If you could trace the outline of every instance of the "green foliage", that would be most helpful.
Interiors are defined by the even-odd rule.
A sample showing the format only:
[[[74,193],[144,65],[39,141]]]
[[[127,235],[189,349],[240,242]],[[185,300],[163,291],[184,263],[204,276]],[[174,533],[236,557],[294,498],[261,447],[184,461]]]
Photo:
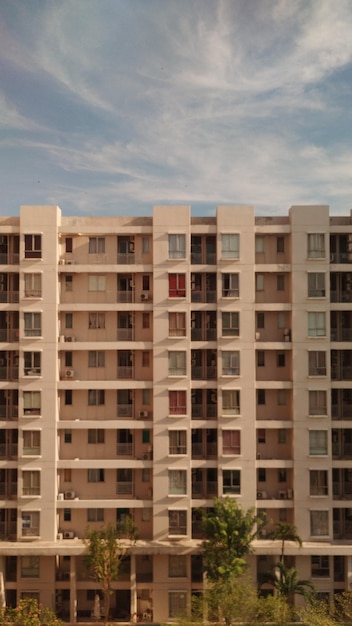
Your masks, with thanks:
[[[64,626],[64,623],[56,617],[55,613],[48,608],[44,607],[38,603],[36,599],[32,598],[21,599],[16,608],[7,607],[0,610],[0,626]]]
[[[341,593],[334,596],[335,608],[335,615],[339,618],[341,622],[346,623],[352,622],[352,593],[347,591]]]
[[[310,604],[306,605],[306,606],[299,610],[299,616],[306,626],[336,626],[340,623],[340,620],[337,620],[333,613],[330,609],[328,602],[315,600]]]
[[[122,563],[130,545],[130,543],[136,541],[137,531],[132,519],[127,517],[125,523],[117,526],[110,524],[99,530],[88,530],[85,542],[87,548],[87,552],[85,556],[85,564],[93,579],[101,585],[104,598],[104,614],[108,620],[110,609],[110,597],[113,593],[112,588],[112,583],[118,579]]]
[[[295,616],[293,608],[284,596],[276,595],[274,596],[260,597],[258,598],[257,607],[256,624],[262,624],[273,623],[279,626],[285,626],[294,621]]]
[[[227,626],[237,622],[243,622],[245,617],[245,621],[247,625],[257,623],[257,591],[252,582],[247,574],[241,574],[237,576],[224,577],[210,584],[205,593],[205,597],[208,608],[209,617],[219,618],[224,621]]]
[[[307,601],[311,601],[313,599],[315,590],[313,585],[310,580],[302,580],[298,578],[298,571],[294,568],[288,568],[281,562],[276,564],[274,572],[268,572],[264,578],[264,582],[269,583],[274,587],[278,595],[292,601],[295,595],[302,595]]]
[[[281,551],[280,562],[284,563],[285,553],[285,544],[287,541],[297,543],[301,548],[302,544],[302,540],[298,534],[296,526],[283,522],[279,522],[275,524],[273,531],[269,534],[269,538],[281,541]]]
[[[209,512],[203,512],[202,519],[202,524],[206,539],[202,542],[204,568],[210,581],[221,580],[225,577],[237,576],[242,573],[246,565],[245,558],[251,551],[251,545],[253,541],[259,534],[266,521],[263,517],[256,515],[254,507],[245,512],[238,502],[229,498],[214,499],[214,508]]]

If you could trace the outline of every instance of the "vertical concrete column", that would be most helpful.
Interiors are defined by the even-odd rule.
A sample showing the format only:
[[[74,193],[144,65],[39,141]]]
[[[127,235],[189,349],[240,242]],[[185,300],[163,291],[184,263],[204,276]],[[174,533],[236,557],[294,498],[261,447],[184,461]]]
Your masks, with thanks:
[[[71,555],[70,562],[70,621],[75,624],[77,620],[77,588],[76,584],[77,580],[76,571],[76,557]]]
[[[130,598],[130,610],[131,618],[130,618],[132,622],[137,622],[137,598],[136,575],[136,556],[132,553],[130,564],[130,589],[131,593]]]

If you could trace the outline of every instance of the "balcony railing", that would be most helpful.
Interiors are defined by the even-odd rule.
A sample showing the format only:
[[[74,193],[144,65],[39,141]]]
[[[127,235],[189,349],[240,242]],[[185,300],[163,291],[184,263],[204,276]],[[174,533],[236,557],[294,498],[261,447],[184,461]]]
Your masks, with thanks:
[[[124,405],[121,404],[117,405],[117,416],[121,418],[133,418],[134,411],[133,406],[133,404],[126,404]]]
[[[191,376],[192,380],[212,380],[217,378],[217,370],[216,366],[204,366],[200,365],[202,366],[192,366],[192,374]]]
[[[4,405],[0,405],[0,418],[4,418],[8,420],[13,420],[18,419],[18,406]]]
[[[0,458],[5,459],[7,459],[16,458],[18,454],[18,445],[16,444],[0,444]]]
[[[16,538],[17,534],[17,522],[0,522],[0,538],[1,540],[12,539]]]
[[[133,495],[133,482],[118,482],[117,485],[116,489],[116,493],[119,495]]]
[[[19,254],[17,253],[0,253],[0,265],[15,265],[19,264]]]
[[[120,341],[132,341],[134,338],[134,328],[118,328],[117,331],[117,339]]]
[[[128,456],[132,456],[133,452],[133,444],[131,443],[117,443],[117,455]]]
[[[351,419],[352,417],[352,405],[344,404],[346,403],[342,403],[337,405],[332,405],[331,410],[332,408],[332,418],[342,420],[347,419]]]
[[[332,448],[332,453],[333,457],[344,458],[344,457],[348,458],[352,458],[352,443],[338,443],[340,442],[334,443],[333,441]]]
[[[206,485],[201,481],[192,482],[192,498],[202,498],[213,497],[217,495],[218,489],[218,485],[216,481],[208,481]]]
[[[0,342],[18,342],[19,340],[19,329],[0,329]]]
[[[18,380],[19,375],[19,371],[18,367],[14,367],[8,366],[10,367],[0,367],[0,380],[10,380],[8,381],[14,380]]]
[[[217,337],[217,332],[216,328],[192,328],[191,331],[191,340],[194,341],[216,341]]]
[[[350,328],[331,328],[331,341],[351,341],[352,339],[352,329]]]
[[[117,302],[124,303],[131,303],[135,302],[135,292],[132,290],[118,290],[117,293]]]
[[[345,252],[341,253],[330,253],[330,263],[339,264],[341,264],[352,263],[352,254],[350,253]]]
[[[215,303],[216,301],[216,291],[214,290],[192,290],[191,293],[191,302],[198,303]]]
[[[118,366],[117,371],[117,378],[120,379],[132,379],[133,377],[133,367],[131,366]]]
[[[18,303],[19,301],[19,292],[17,291],[0,291],[0,303]]]
[[[217,405],[215,404],[210,404],[206,405],[200,404],[192,404],[192,418],[206,419],[209,418],[216,418],[217,416]]]
[[[133,253],[118,253],[117,256],[117,264],[125,264],[129,265],[131,264],[135,264],[135,254]]]
[[[334,380],[352,380],[352,366],[342,366],[336,365],[331,367],[331,378]]]

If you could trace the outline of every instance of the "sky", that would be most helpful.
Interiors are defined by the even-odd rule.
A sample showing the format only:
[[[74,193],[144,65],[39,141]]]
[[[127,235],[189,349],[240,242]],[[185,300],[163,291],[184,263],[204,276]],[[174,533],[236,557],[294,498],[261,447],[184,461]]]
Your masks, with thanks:
[[[349,215],[352,200],[352,0],[0,0],[0,215],[18,215],[20,205],[60,205],[64,215],[151,215],[153,205],[192,205],[192,215],[215,215],[215,207],[222,204],[253,205],[257,215],[285,215],[292,204],[328,204],[332,215]]]

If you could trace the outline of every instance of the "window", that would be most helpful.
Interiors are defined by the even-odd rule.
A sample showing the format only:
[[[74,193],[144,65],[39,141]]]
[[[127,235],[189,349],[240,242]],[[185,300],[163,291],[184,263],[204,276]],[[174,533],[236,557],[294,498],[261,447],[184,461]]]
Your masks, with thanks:
[[[88,444],[103,444],[105,441],[105,433],[104,429],[88,429]]]
[[[24,294],[25,298],[38,298],[42,297],[42,277],[41,273],[24,273]]]
[[[89,313],[88,326],[89,329],[105,329],[105,313],[101,313],[91,312],[93,313]]]
[[[169,351],[169,376],[186,376],[186,351]]]
[[[256,315],[256,327],[259,331],[259,329],[264,329],[265,327],[265,313],[263,312],[257,312]]]
[[[285,352],[280,352],[278,353],[277,354],[277,367],[285,367],[285,363],[286,357]]]
[[[239,312],[222,312],[222,336],[239,336],[240,332],[239,327]]]
[[[88,483],[95,483],[104,482],[105,480],[105,469],[91,468],[87,470],[87,477]]]
[[[240,372],[240,351],[222,351],[222,372],[223,376],[239,376]]]
[[[185,430],[169,430],[169,455],[178,454],[182,454],[182,455],[187,453],[187,434]]]
[[[142,254],[149,254],[150,248],[150,238],[148,237],[142,237]]]
[[[326,351],[308,351],[308,376],[326,376]]]
[[[35,313],[29,312],[24,314],[24,337],[40,337],[42,333],[41,326],[41,313]]]
[[[73,353],[70,351],[68,351],[64,353],[65,357],[65,366],[68,367],[72,367],[73,363]]]
[[[40,496],[40,470],[31,470],[29,471],[23,471],[22,474],[23,481],[23,485],[22,496]]]
[[[309,415],[313,415],[326,416],[327,414],[327,394],[326,390],[309,390]]]
[[[64,399],[65,405],[72,405],[73,403],[73,391],[71,390],[65,390],[64,395]]]
[[[186,510],[169,510],[168,514],[169,524],[169,535],[187,535],[187,514]]]
[[[133,489],[133,469],[128,469],[122,468],[117,470],[116,474],[117,480],[117,494],[124,495],[132,495]]]
[[[96,368],[101,367],[105,367],[105,352],[103,351],[90,351],[92,350],[88,351],[88,367],[92,367]]]
[[[168,560],[168,576],[171,578],[175,577],[176,578],[184,577],[185,579],[187,576],[187,559],[186,555],[169,555]]]
[[[184,259],[186,256],[186,236],[183,234],[168,234],[169,254],[169,259]]]
[[[277,291],[284,291],[285,289],[285,275],[283,274],[278,274],[276,278],[277,280]]]
[[[23,430],[23,455],[40,455],[41,451],[41,433],[37,430],[31,431]]]
[[[24,352],[24,374],[27,376],[36,376],[41,375],[41,352]]]
[[[150,314],[148,313],[142,313],[142,328],[145,329],[149,329],[150,327]]]
[[[240,415],[240,390],[222,390],[222,415]]]
[[[255,278],[255,285],[256,291],[263,291],[264,289],[264,274],[258,273],[256,273]]]
[[[148,291],[150,291],[150,275],[146,274],[142,275],[142,290],[143,292]]]
[[[241,452],[241,434],[240,430],[223,430],[223,455],[239,455]]]
[[[72,442],[72,430],[70,429],[65,429],[64,432],[64,443],[67,444],[71,444]]]
[[[239,259],[239,234],[221,234],[221,254],[222,258]]]
[[[308,297],[313,298],[318,298],[325,297],[326,293],[325,292],[325,273],[319,272],[319,273],[316,272],[312,273],[308,273]]]
[[[186,390],[169,390],[169,415],[184,415],[187,413]]]
[[[258,389],[257,392],[257,404],[260,405],[265,405],[266,403],[266,390],[264,389]]]
[[[308,312],[308,337],[326,337],[326,316],[325,312]]]
[[[105,390],[88,390],[88,405],[91,406],[104,405],[105,403]]]
[[[311,578],[326,578],[330,577],[329,559],[329,555],[312,555],[311,558]]]
[[[105,253],[105,238],[103,237],[89,237],[89,254],[98,254]]]
[[[257,431],[257,442],[260,443],[266,443],[266,430],[262,428],[259,428]]]
[[[150,438],[151,433],[150,429],[143,429],[142,432],[142,443],[150,443],[151,437]]]
[[[258,482],[266,482],[266,468],[258,468],[257,474],[258,480]]]
[[[259,254],[263,254],[265,250],[264,245],[264,236],[262,235],[256,235],[255,240],[255,252]]]
[[[67,483],[71,483],[72,481],[72,472],[71,468],[65,468],[64,471],[64,482]]]
[[[308,248],[308,258],[313,259],[325,258],[325,235],[322,233],[312,233],[308,235],[308,242],[307,240]]]
[[[319,456],[328,454],[328,435],[327,430],[309,430],[309,454]]]
[[[73,276],[68,274],[64,276],[64,281],[65,291],[72,291],[73,289]]]
[[[258,367],[264,367],[265,365],[265,351],[261,350],[257,350],[256,353],[257,368]]]
[[[182,297],[186,297],[186,274],[177,274],[173,273],[169,275],[169,297],[175,298]]]
[[[23,403],[24,415],[41,415],[41,391],[23,391]]]
[[[186,470],[169,470],[168,474],[169,476],[169,494],[173,495],[177,494],[182,495],[186,495],[187,491],[187,483],[186,485],[187,478],[187,474]]]
[[[281,311],[277,313],[277,328],[280,329],[285,329],[287,326],[286,317],[286,313],[282,311]]]
[[[169,618],[178,618],[182,615],[186,614],[187,607],[187,603],[188,591],[173,591],[168,593],[169,601]]]
[[[72,510],[69,508],[65,508],[63,512],[63,520],[66,522],[71,522],[72,516]]]
[[[73,314],[71,313],[66,313],[65,316],[65,328],[68,329],[72,329],[73,327]]]
[[[287,443],[287,430],[283,428],[279,428],[281,429],[278,429],[278,444],[282,444],[282,445]]]
[[[287,481],[287,470],[285,469],[278,469],[278,483],[286,483]]]
[[[287,394],[286,389],[278,389],[277,392],[277,402],[278,406],[283,406],[287,404]]]
[[[40,578],[40,556],[21,556],[21,578]]]
[[[186,336],[186,314],[183,312],[169,312],[169,336]]]
[[[147,483],[145,482],[149,483],[151,480],[151,472],[150,468],[143,468],[142,471],[142,482]]]
[[[239,273],[222,273],[222,297],[230,297],[239,298]]]
[[[326,510],[316,510],[310,512],[310,525],[311,527],[310,532],[311,536],[329,536],[328,511]]]
[[[73,251],[73,238],[71,237],[66,237],[65,240],[65,253],[72,253]]]
[[[36,258],[40,259],[42,256],[42,236],[39,234],[26,234],[24,236],[25,258],[28,259],[36,259]]]
[[[150,351],[142,351],[142,367],[149,367],[150,365]]]
[[[223,470],[223,494],[240,494],[241,489],[241,485],[240,478],[241,480],[240,470],[233,469],[231,470]]]
[[[103,275],[89,275],[88,278],[88,291],[91,292],[101,292],[106,291],[106,277]]]
[[[104,522],[104,509],[96,508],[88,508],[87,511],[87,522]]]
[[[310,496],[328,496],[328,474],[327,470],[310,470]]]
[[[142,405],[146,406],[150,406],[150,400],[151,390],[149,389],[142,389]]]
[[[285,238],[282,236],[278,236],[276,239],[276,249],[277,253],[284,253],[285,251]]]

